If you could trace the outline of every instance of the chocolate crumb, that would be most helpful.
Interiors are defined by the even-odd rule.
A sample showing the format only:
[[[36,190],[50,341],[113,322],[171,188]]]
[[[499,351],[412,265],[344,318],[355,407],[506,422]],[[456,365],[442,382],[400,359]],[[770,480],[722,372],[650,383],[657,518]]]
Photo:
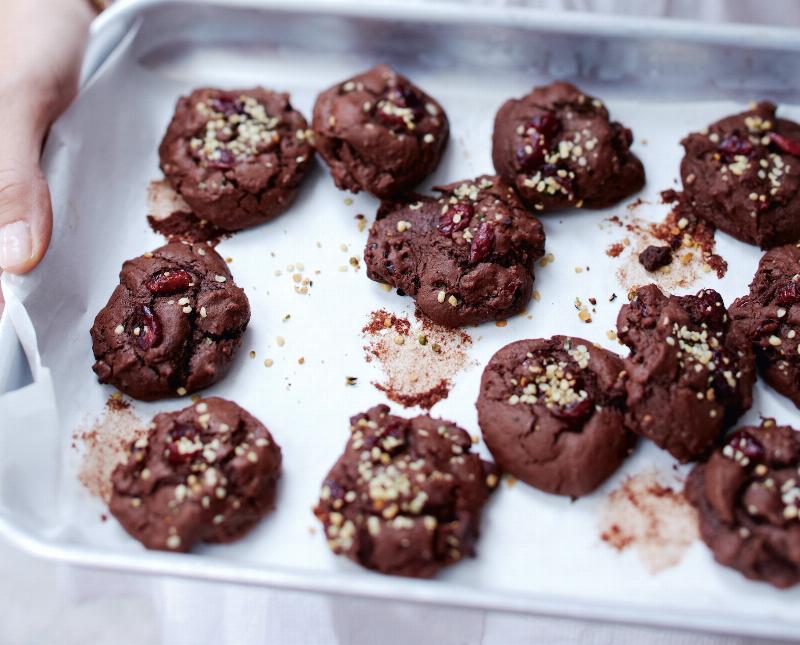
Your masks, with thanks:
[[[671,246],[659,246],[651,245],[639,254],[639,261],[646,270],[652,272],[671,263],[673,258]]]

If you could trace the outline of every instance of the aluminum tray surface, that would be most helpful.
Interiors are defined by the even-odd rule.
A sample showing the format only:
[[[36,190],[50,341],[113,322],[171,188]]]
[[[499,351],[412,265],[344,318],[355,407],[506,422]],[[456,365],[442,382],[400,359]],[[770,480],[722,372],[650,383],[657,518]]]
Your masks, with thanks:
[[[782,115],[797,117],[800,37],[787,30],[719,28],[531,12],[352,3],[347,5],[272,3],[262,6],[134,2],[120,4],[95,24],[81,95],[51,131],[45,162],[57,215],[53,244],[44,265],[26,278],[3,277],[10,318],[31,362],[34,386],[0,397],[0,412],[13,410],[14,426],[0,433],[0,528],[24,547],[46,556],[89,565],[455,605],[517,610],[748,633],[794,636],[800,626],[800,590],[778,591],[716,565],[704,544],[695,541],[678,565],[652,575],[632,550],[618,553],[600,540],[598,522],[608,494],[628,475],[654,469],[679,480],[685,473],[664,453],[646,442],[599,492],[575,502],[541,493],[524,485],[502,486],[487,508],[477,558],[452,567],[431,581],[393,579],[368,572],[330,553],[310,511],[323,477],[345,443],[349,416],[385,399],[369,382],[381,376],[375,363],[365,363],[361,330],[370,312],[381,307],[413,318],[413,303],[367,280],[363,271],[338,271],[351,255],[361,256],[366,235],[355,227],[356,212],[372,219],[378,202],[361,194],[348,204],[319,162],[290,211],[274,221],[224,241],[219,248],[252,303],[252,322],[231,374],[206,393],[233,398],[265,422],[284,449],[285,467],[276,510],[239,544],[201,548],[191,555],[146,552],[113,521],[101,521],[103,506],[78,483],[79,456],[71,445],[74,430],[101,413],[111,389],[96,384],[87,329],[116,283],[120,263],[162,243],[145,222],[147,184],[158,175],[157,147],[178,95],[200,85],[239,87],[257,84],[291,92],[294,105],[308,116],[318,91],[382,60],[395,66],[442,102],[451,120],[452,139],[443,163],[423,187],[491,172],[490,137],[494,113],[503,100],[556,77],[572,80],[607,102],[613,116],[632,128],[649,177],[641,217],[663,218],[667,208],[657,204],[659,191],[675,185],[683,135],[764,96],[782,102]],[[478,434],[475,400],[482,367],[494,351],[512,340],[560,333],[580,335],[619,351],[607,335],[626,292],[614,273],[620,264],[604,251],[621,236],[601,225],[606,216],[626,213],[625,204],[602,212],[561,213],[542,217],[555,262],[536,272],[541,299],[503,328],[490,324],[470,329],[472,366],[457,374],[451,394],[432,411]],[[729,301],[745,292],[760,252],[720,234],[717,248],[731,266],[724,280],[707,274],[689,290],[711,285]],[[798,414],[790,403],[758,384],[753,408],[741,422],[755,422],[761,414],[796,423]],[[296,295],[285,266],[299,262],[320,272],[309,296]],[[599,299],[591,325],[578,320],[573,300]],[[186,404],[186,400],[134,405],[141,418]],[[358,387],[344,387],[345,375],[359,376]]]

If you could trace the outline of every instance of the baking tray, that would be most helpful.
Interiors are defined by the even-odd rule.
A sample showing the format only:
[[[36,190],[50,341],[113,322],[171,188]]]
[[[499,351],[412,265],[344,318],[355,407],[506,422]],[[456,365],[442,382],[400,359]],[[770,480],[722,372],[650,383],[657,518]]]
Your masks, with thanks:
[[[600,540],[598,524],[608,494],[628,475],[653,469],[679,481],[687,470],[644,441],[623,468],[598,492],[576,502],[544,494],[524,485],[502,486],[487,508],[477,558],[451,567],[431,582],[391,578],[368,572],[329,552],[310,512],[322,478],[348,438],[348,416],[386,399],[368,383],[381,376],[375,361],[365,364],[361,330],[370,311],[382,308],[414,318],[412,303],[367,280],[363,271],[337,271],[351,255],[360,255],[366,235],[354,226],[356,212],[373,217],[377,201],[361,194],[348,203],[319,163],[290,212],[270,223],[224,241],[219,248],[252,301],[253,319],[231,374],[207,393],[236,399],[266,423],[285,450],[285,467],[276,510],[239,544],[202,547],[189,556],[145,551],[102,513],[106,509],[76,481],[81,460],[72,445],[74,430],[102,411],[111,390],[94,381],[88,327],[113,288],[121,262],[162,243],[144,222],[146,184],[158,176],[157,146],[178,95],[200,85],[243,86],[258,84],[292,92],[293,103],[308,116],[318,91],[378,62],[392,63],[440,100],[450,116],[453,138],[441,166],[423,187],[491,171],[490,136],[494,112],[504,99],[555,77],[574,81],[605,100],[614,116],[633,128],[648,175],[643,218],[659,219],[667,210],[656,205],[658,192],[675,184],[682,135],[757,98],[781,101],[783,114],[799,118],[800,34],[779,28],[726,27],[518,9],[377,2],[120,2],[94,22],[78,100],[52,128],[43,160],[53,194],[56,230],[45,262],[27,277],[2,276],[7,308],[0,326],[0,347],[21,348],[2,354],[5,393],[0,397],[0,531],[24,549],[49,558],[89,566],[421,602],[793,638],[798,633],[800,589],[779,592],[714,564],[708,549],[696,541],[677,565],[653,575],[633,552],[617,553]],[[604,249],[620,236],[603,223],[606,216],[627,212],[623,205],[603,212],[554,214],[542,217],[555,262],[536,272],[541,299],[503,328],[490,324],[471,329],[470,367],[457,374],[450,396],[432,409],[478,435],[474,404],[482,366],[496,349],[515,339],[562,333],[580,335],[619,351],[607,335],[625,292]],[[760,255],[755,249],[718,234],[718,249],[731,265],[724,280],[708,274],[688,290],[712,285],[729,301],[745,292]],[[797,411],[759,383],[753,408],[741,422],[755,421],[762,414],[797,423]],[[321,271],[309,296],[295,294],[284,268],[297,261]],[[591,325],[578,320],[573,299],[598,298]],[[177,400],[134,406],[141,418],[186,404]],[[344,376],[359,375],[358,387],[344,387]],[[276,360],[269,370],[261,362],[268,356]],[[28,370],[31,383],[17,390]]]

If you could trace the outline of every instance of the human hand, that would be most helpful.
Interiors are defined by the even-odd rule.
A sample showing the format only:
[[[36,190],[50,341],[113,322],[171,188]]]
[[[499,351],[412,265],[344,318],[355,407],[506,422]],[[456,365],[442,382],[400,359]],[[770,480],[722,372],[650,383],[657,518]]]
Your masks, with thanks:
[[[50,238],[52,226],[52,211],[48,186],[39,165],[41,150],[49,126],[69,104],[76,94],[80,67],[93,10],[88,0],[5,0],[0,3],[0,130],[3,134],[3,143],[0,147],[0,270],[23,274],[35,267],[45,254]]]

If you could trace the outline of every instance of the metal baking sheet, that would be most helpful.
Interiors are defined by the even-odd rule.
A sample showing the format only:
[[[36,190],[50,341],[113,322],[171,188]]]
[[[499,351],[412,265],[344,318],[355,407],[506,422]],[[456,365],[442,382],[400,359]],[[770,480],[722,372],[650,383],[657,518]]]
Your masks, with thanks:
[[[111,390],[94,381],[88,328],[115,285],[121,262],[163,243],[145,224],[147,185],[158,176],[157,146],[178,96],[201,84],[233,87],[259,84],[291,92],[295,106],[308,116],[318,91],[378,62],[390,62],[439,99],[450,116],[453,137],[442,164],[422,188],[491,171],[490,136],[494,113],[503,100],[556,77],[571,80],[605,100],[614,116],[632,128],[649,178],[638,217],[660,220],[668,209],[657,204],[659,191],[675,185],[683,135],[764,96],[781,102],[782,115],[799,118],[800,36],[787,29],[720,27],[521,10],[390,3],[286,2],[121,2],[95,22],[79,99],[52,129],[44,157],[56,212],[53,244],[42,267],[25,277],[2,276],[8,308],[0,328],[0,347],[24,347],[29,366],[4,379],[8,392],[0,396],[0,530],[23,547],[46,557],[85,565],[386,598],[778,636],[797,635],[799,590],[777,591],[715,564],[703,544],[695,540],[678,564],[653,574],[634,551],[617,552],[601,541],[599,525],[608,496],[629,475],[653,470],[678,482],[687,471],[646,442],[601,490],[576,502],[544,494],[524,485],[502,486],[487,508],[477,558],[453,566],[431,581],[395,579],[368,572],[330,553],[310,511],[323,476],[348,438],[348,416],[386,398],[369,383],[381,377],[377,362],[365,363],[361,330],[371,311],[381,308],[413,318],[412,302],[384,290],[347,264],[350,256],[360,256],[367,233],[355,228],[355,213],[373,217],[378,202],[362,194],[347,202],[319,163],[290,212],[268,224],[224,240],[219,249],[252,302],[253,320],[231,374],[207,393],[235,399],[265,422],[286,452],[277,510],[239,544],[203,547],[189,555],[148,552],[102,515],[105,509],[79,482],[80,454],[72,447],[74,430],[101,413]],[[561,333],[579,335],[620,351],[607,336],[626,291],[617,274],[621,264],[604,253],[621,236],[604,218],[628,213],[622,205],[602,212],[562,213],[542,217],[554,262],[536,272],[540,299],[502,328],[489,324],[470,329],[469,365],[455,376],[452,393],[432,410],[479,435],[474,405],[481,369],[493,352],[512,340]],[[718,234],[718,249],[731,265],[723,280],[707,273],[683,292],[711,285],[729,301],[744,292],[759,259],[759,251]],[[760,384],[745,423],[766,415],[797,424],[796,408]],[[298,263],[317,271],[310,296],[296,294],[285,266]],[[181,408],[185,399],[135,405],[134,412],[145,420],[158,410]],[[577,318],[574,298],[599,300],[590,325]],[[30,369],[32,384],[11,392],[24,369]],[[344,387],[345,375],[359,376],[358,387]]]

